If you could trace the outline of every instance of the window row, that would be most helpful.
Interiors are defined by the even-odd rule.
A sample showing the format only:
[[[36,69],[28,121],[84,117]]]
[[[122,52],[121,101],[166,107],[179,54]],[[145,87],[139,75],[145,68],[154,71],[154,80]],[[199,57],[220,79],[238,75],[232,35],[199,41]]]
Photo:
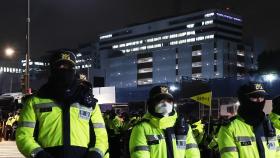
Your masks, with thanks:
[[[139,79],[138,81],[138,85],[143,85],[152,84],[153,81],[152,78],[147,78],[143,79]]]
[[[189,31],[177,33],[172,34],[168,35],[166,35],[158,37],[150,38],[145,40],[146,43],[156,42],[158,41],[170,39],[182,37],[187,36],[195,35],[195,31],[193,30],[194,31]],[[121,48],[131,46],[140,45],[144,43],[143,40],[139,40],[137,41],[133,41],[126,43],[117,44],[112,46],[113,49]]]
[[[112,36],[112,34],[108,34],[106,35],[100,36],[100,40],[105,39],[111,38]]]
[[[4,72],[15,73],[21,73],[22,71],[22,70],[18,68],[4,67],[0,67],[0,73]]]

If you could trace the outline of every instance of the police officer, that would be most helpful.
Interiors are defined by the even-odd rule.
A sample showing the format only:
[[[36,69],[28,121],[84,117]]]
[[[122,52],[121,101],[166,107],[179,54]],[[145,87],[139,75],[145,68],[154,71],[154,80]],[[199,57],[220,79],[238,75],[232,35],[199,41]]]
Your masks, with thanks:
[[[55,52],[50,59],[50,76],[47,83],[41,87],[37,93],[25,99],[24,106],[21,113],[16,134],[16,142],[19,150],[25,157],[46,158],[102,158],[108,149],[108,140],[104,122],[100,109],[92,95],[92,85],[88,82],[77,79],[75,71],[75,65],[76,63],[75,56],[70,50],[60,50]]]
[[[181,117],[177,117],[177,114],[174,108],[174,99],[172,95],[168,92],[168,87],[163,85],[161,86],[156,86],[151,89],[149,94],[148,105],[148,112],[144,115],[143,120],[138,123],[132,130],[131,136],[130,138],[129,147],[131,158],[195,158],[200,157],[199,149],[195,140],[192,135],[192,131],[189,125],[187,125]]]
[[[265,96],[267,95],[261,84],[251,82],[240,87],[238,91],[238,97],[240,104],[238,111],[238,115],[230,120],[228,123],[221,127],[218,136],[218,145],[220,153],[222,158],[274,158],[279,157],[279,144],[275,136],[280,132],[277,130],[275,130],[270,121],[265,115],[263,110],[265,103]]]
[[[8,116],[9,116],[5,124],[4,135],[4,139],[6,140],[10,140],[8,139],[14,140],[12,139],[13,131],[13,125],[16,120],[15,119],[12,113],[9,113]]]
[[[280,130],[280,96],[275,97],[272,101],[272,104],[273,108],[271,114],[270,112],[269,117],[273,123],[273,124],[275,127],[276,128]]]

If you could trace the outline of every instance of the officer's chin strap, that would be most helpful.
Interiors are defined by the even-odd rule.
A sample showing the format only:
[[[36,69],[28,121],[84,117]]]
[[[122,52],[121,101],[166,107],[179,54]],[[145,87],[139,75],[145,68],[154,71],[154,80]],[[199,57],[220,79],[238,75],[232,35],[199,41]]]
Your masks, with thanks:
[[[267,140],[267,144],[269,144],[269,139],[267,138],[271,137],[275,137],[276,135],[276,131],[274,127],[273,128],[273,124],[270,120],[267,115],[265,116],[264,125],[263,123],[264,128],[265,136]]]

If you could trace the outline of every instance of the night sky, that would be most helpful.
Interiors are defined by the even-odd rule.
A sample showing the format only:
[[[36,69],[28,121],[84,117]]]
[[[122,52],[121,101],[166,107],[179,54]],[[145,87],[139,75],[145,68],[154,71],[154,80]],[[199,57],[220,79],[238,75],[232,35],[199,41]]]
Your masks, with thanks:
[[[277,1],[249,0],[157,0],[31,0],[31,55],[36,57],[41,55],[46,51],[61,48],[76,48],[81,44],[96,41],[98,34],[113,30],[119,29],[130,24],[141,23],[163,17],[178,15],[200,9],[217,8],[223,8],[230,7],[231,11],[242,16],[244,21],[244,34],[246,39],[255,37],[257,39],[264,42],[266,49],[279,49],[280,23],[279,17],[280,6]],[[25,46],[26,21],[27,11],[27,0],[1,0],[0,9],[0,48],[1,54],[6,46],[15,47],[20,54],[24,54]]]

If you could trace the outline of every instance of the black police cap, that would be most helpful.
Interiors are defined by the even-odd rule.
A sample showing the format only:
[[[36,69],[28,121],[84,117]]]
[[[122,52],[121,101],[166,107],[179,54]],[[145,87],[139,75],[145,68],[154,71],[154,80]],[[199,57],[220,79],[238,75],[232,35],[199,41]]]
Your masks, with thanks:
[[[168,86],[162,85],[158,85],[160,86],[156,86],[151,89],[149,93],[149,98],[153,100],[157,100],[159,101],[163,99],[169,99],[174,100],[173,96],[168,92]]]
[[[264,89],[262,84],[258,83],[254,83],[250,82],[250,83],[243,85],[239,88],[238,93],[239,96],[244,95],[259,95],[264,96],[268,95],[266,91]]]
[[[72,51],[68,50],[65,50],[61,49],[63,50],[59,50],[53,53],[50,58],[50,63],[51,67],[54,67],[56,65],[60,65],[58,64],[64,63],[69,64],[74,67],[76,63],[76,57],[74,53]]]

